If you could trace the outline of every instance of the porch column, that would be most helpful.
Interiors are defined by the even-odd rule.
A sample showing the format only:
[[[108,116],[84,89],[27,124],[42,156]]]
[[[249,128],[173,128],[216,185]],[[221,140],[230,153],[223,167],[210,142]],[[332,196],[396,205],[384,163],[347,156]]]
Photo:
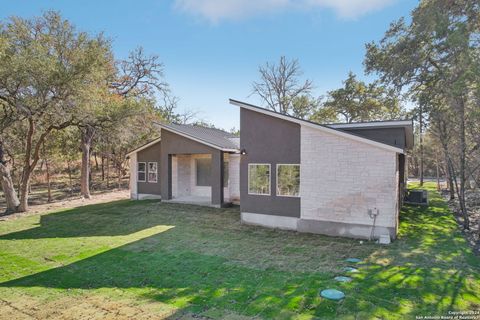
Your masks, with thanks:
[[[211,180],[212,178],[211,185],[211,200],[212,204],[218,206],[222,207],[224,203],[224,187],[223,183],[224,179],[224,156],[223,151],[216,151],[212,153],[212,165]]]
[[[160,174],[161,180],[160,178],[161,188],[161,196],[162,200],[168,200],[172,199],[172,155],[163,152],[161,153],[160,170]]]

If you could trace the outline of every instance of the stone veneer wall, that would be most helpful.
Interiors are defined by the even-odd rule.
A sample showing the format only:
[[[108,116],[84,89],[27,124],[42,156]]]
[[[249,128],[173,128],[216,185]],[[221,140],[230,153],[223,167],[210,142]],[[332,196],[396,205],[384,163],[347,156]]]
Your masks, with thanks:
[[[383,150],[374,146],[330,134],[301,125],[301,183],[300,187],[301,199],[301,219],[335,222],[353,224],[372,225],[372,220],[367,213],[369,209],[379,209],[376,225],[392,228],[396,227],[397,215],[397,206],[398,178],[396,173],[397,167],[397,156],[395,152]]]

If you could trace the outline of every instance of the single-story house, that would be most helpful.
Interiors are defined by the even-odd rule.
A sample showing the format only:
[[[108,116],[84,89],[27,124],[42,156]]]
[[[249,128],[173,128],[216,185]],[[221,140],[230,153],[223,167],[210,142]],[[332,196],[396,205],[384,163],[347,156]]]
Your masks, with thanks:
[[[406,179],[406,160],[405,151],[413,147],[413,125],[411,120],[385,121],[323,125],[279,113],[243,102],[230,99],[231,104],[240,107],[240,137],[217,129],[190,125],[170,124],[158,124],[160,137],[129,153],[131,169],[130,188],[132,199],[158,198],[164,201],[210,205],[220,207],[235,203],[239,204],[242,223],[313,233],[360,238],[387,236],[394,239],[397,233],[399,213]]]

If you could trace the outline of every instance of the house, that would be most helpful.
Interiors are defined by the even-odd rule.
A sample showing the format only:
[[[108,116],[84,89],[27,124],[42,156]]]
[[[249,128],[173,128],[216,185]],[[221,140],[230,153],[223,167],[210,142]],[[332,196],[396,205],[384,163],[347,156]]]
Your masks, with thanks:
[[[220,207],[235,203],[240,203],[241,219],[244,223],[304,232],[359,238],[387,236],[394,239],[397,233],[399,213],[406,176],[406,162],[405,151],[413,147],[413,123],[409,120],[323,125],[282,114],[243,102],[230,99],[231,104],[240,107],[240,138],[220,130],[189,125],[159,124],[160,137],[130,153],[131,173],[130,187],[132,199],[159,198],[164,201],[210,205]]]

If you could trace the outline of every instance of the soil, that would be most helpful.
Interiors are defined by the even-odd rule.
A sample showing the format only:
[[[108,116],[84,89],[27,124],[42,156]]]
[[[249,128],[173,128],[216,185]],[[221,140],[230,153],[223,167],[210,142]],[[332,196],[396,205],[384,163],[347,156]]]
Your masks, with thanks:
[[[58,210],[78,207],[86,205],[102,203],[120,200],[129,199],[129,189],[113,189],[113,190],[105,192],[93,194],[91,199],[86,199],[80,196],[75,196],[68,198],[55,202],[40,204],[36,204],[30,205],[29,212],[9,214],[11,215],[0,216],[0,221],[3,221],[13,219],[30,215],[41,214],[47,213]],[[2,212],[2,208],[0,208],[0,212]]]

